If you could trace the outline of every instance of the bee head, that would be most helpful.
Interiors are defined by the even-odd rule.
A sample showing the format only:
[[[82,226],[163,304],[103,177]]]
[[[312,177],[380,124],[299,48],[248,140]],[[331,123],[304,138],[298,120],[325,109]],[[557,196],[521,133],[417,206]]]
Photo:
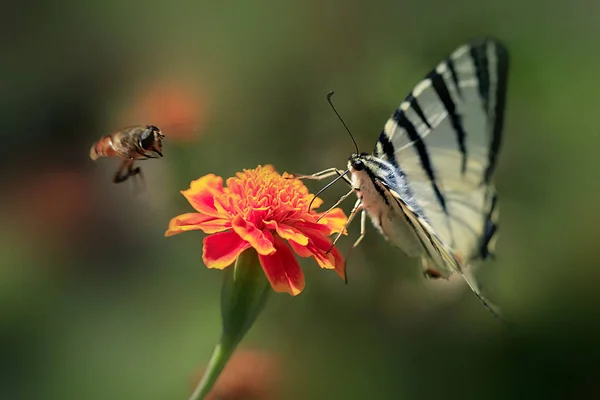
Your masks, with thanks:
[[[350,157],[349,159],[348,166],[351,171],[361,171],[365,169],[365,165],[363,159],[369,154],[365,153],[353,153]]]
[[[148,125],[146,129],[142,133],[139,140],[139,144],[142,149],[148,152],[156,153],[158,156],[162,157],[162,140],[165,136],[163,135],[158,127],[152,125]]]

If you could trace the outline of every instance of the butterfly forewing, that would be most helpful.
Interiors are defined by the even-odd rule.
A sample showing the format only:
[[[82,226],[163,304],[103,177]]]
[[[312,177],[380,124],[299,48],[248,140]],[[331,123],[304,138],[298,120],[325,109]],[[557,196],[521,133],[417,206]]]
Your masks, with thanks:
[[[444,244],[451,247],[458,258],[465,262],[487,256],[489,244],[496,230],[497,200],[491,181],[500,145],[506,95],[508,56],[503,46],[494,40],[483,40],[461,46],[446,59],[438,64],[412,91],[388,120],[375,147],[374,156],[388,162],[402,175],[412,195],[410,199],[405,199],[425,221]],[[405,197],[406,189],[380,177],[400,198]]]

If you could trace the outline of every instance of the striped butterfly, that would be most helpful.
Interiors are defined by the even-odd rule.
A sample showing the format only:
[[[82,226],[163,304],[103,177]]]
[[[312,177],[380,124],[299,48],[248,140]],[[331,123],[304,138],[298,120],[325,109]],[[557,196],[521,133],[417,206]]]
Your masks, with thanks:
[[[338,175],[324,190],[342,177],[352,188],[330,210],[336,207],[354,192],[358,198],[348,218],[349,225],[357,213],[361,212],[361,233],[353,248],[364,238],[367,214],[383,236],[409,256],[421,258],[425,276],[429,278],[449,278],[454,272],[462,276],[483,305],[495,315],[500,316],[499,309],[482,296],[474,275],[466,267],[475,262],[492,256],[496,235],[498,215],[497,196],[492,180],[501,143],[508,77],[508,53],[502,44],[492,39],[483,39],[460,46],[417,84],[388,120],[379,136],[373,154],[359,153],[355,140],[356,152],[350,156],[347,171],[333,168],[299,178],[318,180]],[[346,129],[351,133],[331,102],[332,91],[328,96],[328,101]]]

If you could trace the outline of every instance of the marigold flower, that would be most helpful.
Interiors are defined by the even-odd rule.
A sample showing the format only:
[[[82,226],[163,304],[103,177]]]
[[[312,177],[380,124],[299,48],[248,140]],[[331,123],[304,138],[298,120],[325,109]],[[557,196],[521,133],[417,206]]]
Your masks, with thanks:
[[[274,291],[285,292],[295,296],[301,292],[305,285],[304,275],[292,251],[302,257],[313,257],[321,268],[334,270],[345,280],[345,266],[343,258],[337,248],[332,248],[328,236],[344,229],[347,218],[341,209],[336,208],[318,220],[323,214],[313,211],[323,203],[320,198],[315,199],[309,211],[308,206],[314,197],[302,182],[286,173],[280,176],[270,164],[237,173],[235,177],[229,178],[223,188],[223,178],[210,174],[192,182],[189,189],[181,192],[197,212],[179,215],[171,220],[165,236],[171,236],[185,231],[201,230],[210,235],[203,239],[203,260],[208,268],[222,269],[231,265],[245,249],[254,248],[259,256],[260,263]]]

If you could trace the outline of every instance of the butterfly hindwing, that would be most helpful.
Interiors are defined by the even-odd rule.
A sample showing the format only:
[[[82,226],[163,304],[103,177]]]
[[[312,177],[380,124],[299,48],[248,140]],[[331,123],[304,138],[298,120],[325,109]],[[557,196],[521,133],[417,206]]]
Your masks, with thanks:
[[[425,250],[424,254],[422,257],[426,273],[433,273],[437,277],[448,278],[451,274],[456,273],[460,275],[467,283],[473,292],[483,305],[499,318],[503,318],[500,309],[483,296],[476,278],[470,270],[464,270],[461,266],[461,261],[453,249],[443,242],[429,224],[417,215],[411,207],[403,201],[400,195],[392,190],[388,191],[398,203],[407,222],[416,232]],[[431,271],[427,268],[431,266]]]

